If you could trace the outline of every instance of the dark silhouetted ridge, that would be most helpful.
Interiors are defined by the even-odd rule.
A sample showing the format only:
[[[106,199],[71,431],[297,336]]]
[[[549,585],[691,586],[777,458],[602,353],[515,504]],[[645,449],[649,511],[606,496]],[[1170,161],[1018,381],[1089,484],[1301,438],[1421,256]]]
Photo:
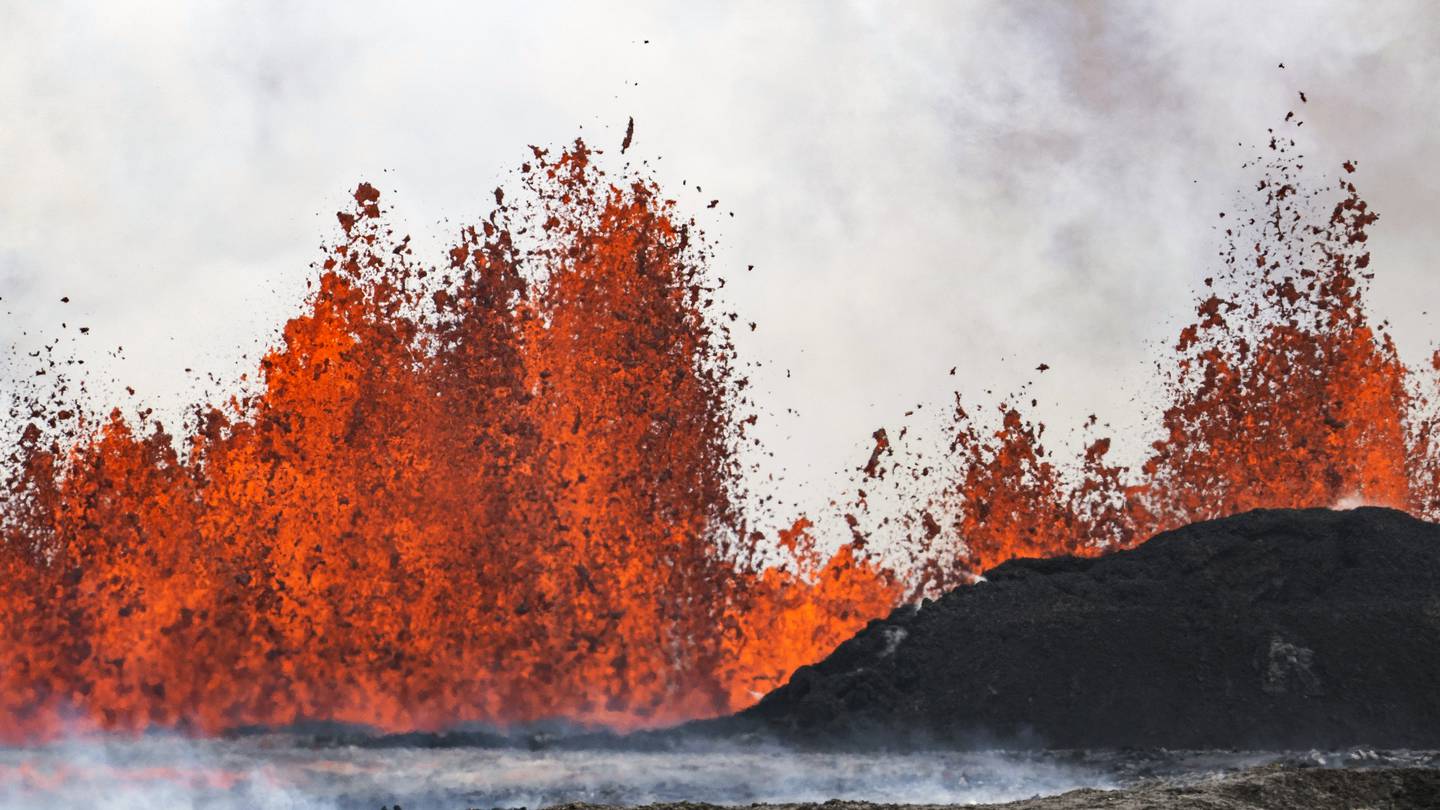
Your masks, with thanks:
[[[919,608],[903,608],[871,624],[819,663],[799,669],[788,683],[724,725],[762,729],[796,743],[846,746],[1023,744],[1048,747],[1299,748],[1368,745],[1392,747],[1440,747],[1440,527],[1387,508],[1261,510],[1165,532],[1136,548],[1097,558],[1018,559],[996,566],[980,584],[958,588]]]

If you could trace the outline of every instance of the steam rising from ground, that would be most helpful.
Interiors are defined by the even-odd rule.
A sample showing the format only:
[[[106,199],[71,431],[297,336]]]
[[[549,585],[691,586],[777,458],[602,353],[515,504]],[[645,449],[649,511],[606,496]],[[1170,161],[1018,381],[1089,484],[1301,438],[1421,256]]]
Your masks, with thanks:
[[[573,801],[627,804],[679,801],[728,803],[825,801],[834,798],[912,803],[963,803],[998,802],[1080,788],[1117,786],[1111,774],[1097,762],[1073,762],[1065,757],[994,752],[857,755],[801,753],[768,748],[665,752],[325,747],[308,747],[287,736],[201,741],[164,737],[131,741],[107,740],[0,751],[0,808],[56,807],[101,810],[201,807],[219,810],[320,810],[400,804],[406,807],[538,807]]]
[[[1339,752],[1001,751],[842,754],[798,752],[767,745],[699,747],[681,751],[647,752],[612,749],[535,751],[512,748],[426,748],[390,746],[321,744],[305,735],[274,734],[221,740],[190,740],[167,735],[135,739],[101,738],[36,747],[0,748],[0,810],[38,807],[93,810],[147,810],[151,808],[206,808],[210,810],[332,810],[400,805],[407,808],[538,808],[574,801],[622,805],[685,801],[722,804],[824,802],[832,799],[919,804],[999,803],[1084,788],[1119,789],[1157,778],[1167,784],[1187,784],[1227,772],[1282,761],[1313,767],[1435,766],[1440,759],[1432,752],[1354,750]]]

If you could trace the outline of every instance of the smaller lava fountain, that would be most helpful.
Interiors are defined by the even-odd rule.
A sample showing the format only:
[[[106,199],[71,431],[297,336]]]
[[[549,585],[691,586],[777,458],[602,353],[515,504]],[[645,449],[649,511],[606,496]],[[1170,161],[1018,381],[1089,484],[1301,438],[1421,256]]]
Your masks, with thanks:
[[[1091,554],[1134,545],[1161,531],[1251,509],[1365,504],[1398,507],[1423,517],[1440,517],[1440,469],[1431,435],[1437,419],[1428,395],[1435,383],[1431,370],[1406,368],[1384,328],[1371,325],[1363,304],[1369,280],[1368,228],[1378,220],[1348,177],[1356,167],[1346,161],[1343,177],[1331,188],[1305,188],[1301,156],[1292,139],[1271,133],[1268,157],[1247,166],[1259,170],[1256,207],[1227,217],[1222,271],[1204,282],[1194,321],[1180,330],[1171,363],[1160,370],[1161,433],[1136,469],[1109,460],[1111,438],[1091,436],[1076,463],[1057,463],[1042,441],[1046,428],[1009,403],[999,405],[999,426],[989,431],[966,411],[957,394],[946,457],[936,464],[902,448],[892,453],[902,502],[916,504],[900,523],[908,527],[910,553],[921,589],[951,588],[1010,558]]]

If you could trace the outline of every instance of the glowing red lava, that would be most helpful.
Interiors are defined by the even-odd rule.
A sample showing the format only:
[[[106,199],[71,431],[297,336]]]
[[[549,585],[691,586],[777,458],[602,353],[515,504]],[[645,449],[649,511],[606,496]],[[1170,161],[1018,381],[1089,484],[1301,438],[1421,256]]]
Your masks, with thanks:
[[[1332,505],[1351,497],[1435,514],[1440,474],[1416,377],[1364,312],[1367,228],[1376,220],[1346,178],[1335,200],[1302,188],[1289,142],[1272,143],[1255,214],[1233,218],[1224,272],[1211,280],[1161,382],[1168,402],[1151,456],[1134,469],[1108,461],[1109,439],[1095,439],[1075,465],[1057,464],[1042,444],[1044,429],[1007,404],[992,431],[956,407],[947,462],[909,490],[914,565],[903,577],[881,567],[858,541],[821,555],[805,519],[768,540],[740,518],[743,387],[723,319],[715,316],[704,240],[649,180],[608,178],[580,142],[557,156],[539,150],[521,172],[523,195],[463,232],[440,267],[424,266],[385,224],[377,190],[362,183],[340,221],[346,236],[327,252],[306,311],[285,325],[282,344],[264,357],[258,393],[198,409],[194,427],[175,439],[143,414],[95,420],[71,402],[63,385],[27,400],[16,413],[23,428],[0,517],[0,740],[24,741],[76,730],[134,731],[157,725],[210,734],[226,727],[325,718],[396,730],[559,717],[629,728],[721,713],[743,707],[904,598],[960,583],[1008,557],[1096,552],[1135,543],[1160,529],[1258,506]]]
[[[98,424],[35,403],[6,508],[0,612],[7,618],[0,674],[0,738],[42,738],[64,728],[138,730],[154,725],[214,732],[229,726],[327,718],[401,729],[559,717],[626,728],[719,713],[743,706],[897,601],[898,585],[846,548],[827,561],[803,543],[805,523],[781,534],[795,563],[784,570],[753,565],[765,538],[745,531],[734,510],[739,389],[728,338],[711,315],[703,245],[651,183],[611,183],[579,143],[554,158],[539,150],[521,174],[529,200],[517,209],[500,201],[489,219],[465,231],[441,269],[423,267],[383,223],[378,191],[362,184],[340,221],[347,237],[328,252],[307,312],[285,325],[283,345],[264,357],[259,395],[202,410],[195,430],[176,443],[160,429],[114,415]],[[543,232],[517,247],[527,222]]]

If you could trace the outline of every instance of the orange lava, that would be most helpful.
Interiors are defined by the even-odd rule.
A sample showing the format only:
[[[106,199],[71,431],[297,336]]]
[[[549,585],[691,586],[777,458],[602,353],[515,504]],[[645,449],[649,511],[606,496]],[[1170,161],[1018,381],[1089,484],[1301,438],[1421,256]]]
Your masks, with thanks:
[[[384,224],[377,190],[361,184],[352,210],[338,215],[347,238],[327,252],[307,311],[284,326],[283,344],[262,361],[263,388],[255,396],[199,410],[195,428],[176,443],[158,427],[119,415],[89,425],[75,408],[47,429],[55,407],[35,403],[4,514],[0,740],[38,739],[73,730],[137,731],[158,725],[210,734],[228,727],[324,718],[402,730],[477,721],[505,724],[557,717],[630,729],[741,708],[895,603],[899,587],[847,547],[828,561],[785,531],[792,564],[783,569],[752,564],[768,544],[736,517],[740,388],[727,335],[709,311],[712,289],[699,236],[646,181],[610,182],[579,143],[555,158],[539,150],[521,172],[526,201],[508,207],[497,190],[495,213],[464,233],[441,268],[425,268]]]
[[[1173,347],[1173,365],[1161,370],[1161,431],[1148,457],[1134,469],[1108,460],[1110,438],[1093,439],[1077,463],[1057,463],[1041,441],[1045,429],[1008,404],[1000,406],[1000,427],[986,432],[957,404],[941,485],[908,520],[919,582],[930,589],[955,585],[1011,557],[1095,553],[1129,546],[1172,527],[1261,507],[1342,507],[1361,503],[1397,507],[1432,519],[1440,516],[1440,466],[1430,431],[1437,421],[1423,392],[1434,386],[1432,369],[1407,369],[1390,338],[1365,312],[1364,297],[1369,281],[1368,229],[1377,219],[1348,178],[1353,162],[1332,187],[1308,189],[1293,141],[1276,135],[1266,158],[1253,164],[1261,174],[1254,208],[1226,218],[1222,272],[1206,280],[1193,323],[1182,329]]]
[[[1227,218],[1227,248],[1161,376],[1160,431],[1147,457],[1133,467],[1110,459],[1111,439],[1091,435],[1081,458],[1057,462],[1043,444],[1045,428],[1006,403],[992,428],[956,403],[945,459],[887,476],[880,463],[907,452],[882,429],[864,473],[867,487],[899,486],[912,563],[898,574],[876,563],[853,514],[852,541],[827,557],[804,519],[770,537],[745,524],[738,447],[746,439],[745,389],[714,293],[704,240],[650,181],[607,177],[582,143],[553,157],[540,149],[522,171],[519,203],[496,192],[494,213],[461,234],[440,266],[425,266],[385,224],[377,190],[361,184],[304,312],[284,326],[283,342],[262,359],[257,393],[196,409],[193,427],[175,439],[145,414],[88,417],[64,379],[16,406],[21,435],[0,514],[0,741],[28,741],[76,731],[137,731],[156,726],[210,734],[232,726],[329,719],[399,730],[560,718],[630,729],[741,709],[898,602],[965,582],[1009,557],[1096,553],[1133,544],[1164,528],[1260,506],[1396,505],[1433,518],[1440,512],[1440,455],[1429,438],[1436,419],[1421,391],[1432,371],[1405,368],[1388,336],[1366,316],[1367,230],[1376,219],[1346,177],[1336,187],[1306,190],[1292,142],[1277,138],[1261,170],[1256,209]]]

